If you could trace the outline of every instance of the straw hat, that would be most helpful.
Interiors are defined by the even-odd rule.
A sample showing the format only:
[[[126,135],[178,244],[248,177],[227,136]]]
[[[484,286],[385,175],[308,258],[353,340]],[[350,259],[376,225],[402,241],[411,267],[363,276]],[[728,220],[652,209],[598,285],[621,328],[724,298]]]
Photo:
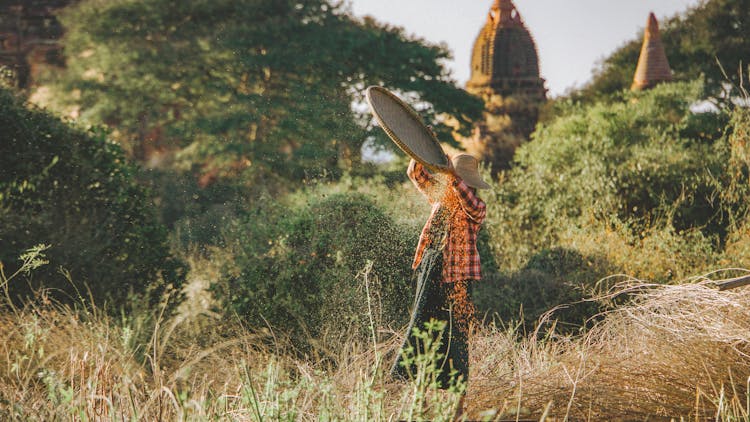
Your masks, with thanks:
[[[457,174],[458,174],[468,186],[479,189],[489,189],[490,185],[483,180],[478,171],[478,160],[474,157],[468,154],[459,154],[452,158],[452,162]]]

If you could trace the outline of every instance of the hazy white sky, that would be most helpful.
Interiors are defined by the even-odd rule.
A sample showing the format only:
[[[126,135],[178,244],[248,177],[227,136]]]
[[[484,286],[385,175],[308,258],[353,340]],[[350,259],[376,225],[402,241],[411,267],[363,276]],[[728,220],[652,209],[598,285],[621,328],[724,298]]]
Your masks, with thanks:
[[[547,87],[551,95],[559,95],[571,87],[585,83],[590,77],[596,62],[630,39],[638,35],[645,26],[649,12],[653,11],[659,19],[670,16],[697,4],[700,0],[513,0],[537,44],[540,58],[541,74],[547,81]],[[454,60],[448,64],[461,87],[469,79],[470,55],[474,40],[486,19],[493,0],[349,0],[354,14],[358,16],[370,15],[381,21],[405,28],[406,32],[435,43],[445,42],[454,54]]]

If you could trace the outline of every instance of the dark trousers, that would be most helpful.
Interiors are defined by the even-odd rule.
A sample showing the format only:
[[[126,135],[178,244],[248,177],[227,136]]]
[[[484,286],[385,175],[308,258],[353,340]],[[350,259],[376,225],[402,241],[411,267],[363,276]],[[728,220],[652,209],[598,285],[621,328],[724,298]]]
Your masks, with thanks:
[[[452,369],[457,371],[456,377],[462,377],[464,383],[468,381],[469,371],[468,328],[465,321],[461,321],[453,317],[449,296],[455,284],[442,282],[442,266],[443,254],[442,250],[427,248],[424,253],[421,262],[415,271],[417,290],[409,324],[403,344],[390,371],[393,378],[409,380],[409,374],[414,375],[416,370],[414,366],[407,368],[403,359],[403,351],[411,345],[417,353],[423,353],[424,346],[422,341],[418,341],[412,334],[413,328],[417,328],[421,331],[425,331],[425,324],[431,320],[444,321],[447,325],[444,331],[433,335],[434,339],[440,338],[441,342],[438,352],[441,356],[437,365],[440,370],[438,381],[441,389],[449,388]]]

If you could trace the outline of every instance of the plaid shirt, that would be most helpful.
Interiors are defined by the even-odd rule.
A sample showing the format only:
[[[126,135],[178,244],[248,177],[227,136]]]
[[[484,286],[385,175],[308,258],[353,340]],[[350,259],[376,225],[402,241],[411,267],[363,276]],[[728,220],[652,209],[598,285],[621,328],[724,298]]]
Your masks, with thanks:
[[[442,203],[436,197],[447,188],[454,189],[457,194],[462,212],[452,218],[464,218],[466,222],[465,227],[466,233],[457,233],[461,225],[451,224],[446,237],[443,252],[443,282],[451,282],[481,279],[480,258],[476,247],[478,230],[486,215],[486,204],[474,194],[472,190],[459,178],[451,179],[447,187],[443,186],[418,163],[412,160],[407,171],[408,175],[419,191],[426,195],[432,206],[432,212],[423,229],[420,237],[413,263],[414,270],[419,265],[426,247],[438,239],[432,239],[432,228],[436,215],[442,210]],[[462,246],[460,240],[464,235],[467,240]]]

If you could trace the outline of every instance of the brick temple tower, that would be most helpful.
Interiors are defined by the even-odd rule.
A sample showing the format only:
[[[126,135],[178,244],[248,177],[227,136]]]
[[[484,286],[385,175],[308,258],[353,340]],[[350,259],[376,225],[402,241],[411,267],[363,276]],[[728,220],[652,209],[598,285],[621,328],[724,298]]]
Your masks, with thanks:
[[[507,167],[511,161],[515,150],[520,144],[528,140],[536,125],[540,107],[546,100],[545,80],[540,77],[538,56],[535,42],[530,34],[512,0],[495,0],[489,12],[486,22],[475,41],[471,62],[471,76],[467,86],[468,91],[485,99],[486,111],[483,120],[477,124],[474,135],[462,142],[467,151],[481,158],[492,165],[494,171]]]
[[[62,50],[59,40],[62,35],[63,29],[55,15],[62,9],[76,0],[5,0],[0,3],[0,76],[7,80],[11,79],[13,84],[21,88],[27,88],[41,69],[48,66],[60,66],[64,65]]]
[[[662,43],[657,20],[654,14],[650,13],[648,20],[647,27],[644,33],[644,39],[640,55],[631,90],[642,90],[651,88],[662,82],[667,82],[672,80],[672,72]]]

